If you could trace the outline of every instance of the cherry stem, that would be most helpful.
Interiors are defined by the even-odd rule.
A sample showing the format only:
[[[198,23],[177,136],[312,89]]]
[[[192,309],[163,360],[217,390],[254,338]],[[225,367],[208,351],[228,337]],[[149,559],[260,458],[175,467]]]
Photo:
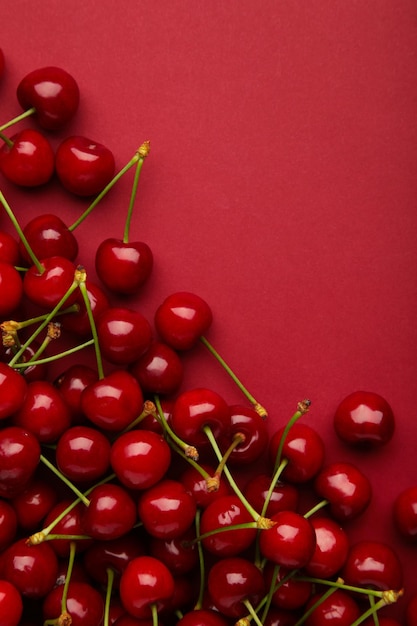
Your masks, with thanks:
[[[288,421],[283,431],[279,444],[276,456],[274,471],[274,474],[281,463],[282,452],[285,441],[291,428],[298,419],[299,419],[308,411],[312,401],[306,399],[298,403],[297,410],[294,414]]]
[[[172,429],[165,418],[160,402],[159,398],[156,394],[154,398],[157,409],[157,418],[164,430],[169,436],[169,437],[184,453],[186,457],[195,460],[193,461],[198,461],[199,456],[198,452],[195,447],[188,444],[180,439]]]
[[[320,604],[321,604],[337,590],[337,588],[329,588],[324,592],[322,596],[319,597],[315,603],[310,606],[308,610],[306,610],[302,617],[296,622],[295,626],[301,626]]]
[[[63,591],[61,602],[61,610],[62,614],[68,614],[67,605],[67,601],[69,586],[72,574],[75,559],[76,549],[76,545],[74,541],[70,541],[70,547],[68,564]]]
[[[248,611],[249,614],[253,620],[257,625],[258,626],[263,626],[263,623],[259,618],[254,609],[252,605],[248,599],[246,599],[242,601],[242,602]]]
[[[252,529],[257,527],[256,520],[252,522],[244,522],[237,524],[233,524],[226,526],[222,526],[197,536],[194,540],[186,541],[184,543],[185,546],[191,546],[195,544],[200,542],[205,539],[218,534],[218,533],[229,532],[227,531],[237,530]]]
[[[200,340],[203,344],[216,359],[232,379],[245,396],[253,406],[256,411],[261,417],[266,418],[268,414],[266,410],[254,397],[247,389],[233,371],[230,367],[215,349],[211,343],[203,336],[201,336]]]
[[[199,563],[200,581],[198,598],[194,606],[194,610],[200,609],[203,605],[204,598],[205,594],[205,576],[206,578],[205,569],[205,563],[203,547],[200,541],[198,541],[197,544]],[[197,508],[195,519],[196,536],[199,536],[200,532],[201,510]]]
[[[159,621],[158,614],[158,608],[156,603],[152,603],[150,607],[151,608],[152,618],[152,625],[154,626],[158,626]]]
[[[232,453],[240,444],[245,442],[246,436],[242,433],[239,432],[234,434],[232,441],[224,454],[214,474],[213,480],[219,480],[225,465],[227,461]]]
[[[261,515],[265,515],[272,496],[272,494],[281,475],[288,463],[288,459],[283,459],[280,464],[276,470],[270,483],[268,491],[265,500],[261,513]]]
[[[158,419],[156,415],[156,407],[154,403],[150,400],[146,400],[143,405],[143,409],[139,416],[132,421],[126,428],[119,432],[118,436],[127,432],[138,426],[143,419],[149,415],[151,415]]]
[[[97,196],[84,212],[81,215],[72,225],[68,227],[68,230],[72,232],[82,223],[97,205],[110,190],[119,180],[131,167],[137,163],[140,158],[139,152],[141,149],[140,147],[132,158],[113,178],[104,188]]]
[[[109,615],[111,600],[114,581],[114,570],[111,568],[107,568],[106,573],[107,571],[107,583],[105,599],[105,606],[104,613],[103,626],[110,626],[110,620]]]
[[[304,576],[300,576],[297,580],[328,586],[334,588],[356,593],[364,594],[375,597],[380,599],[384,598],[388,592],[384,591],[376,590],[354,586],[345,584],[343,580],[339,578],[339,579],[335,581],[313,577]]]
[[[377,603],[371,601],[371,595],[370,598],[371,604],[370,608],[366,611],[354,622],[353,622],[351,626],[358,626],[364,622],[368,617],[377,615],[377,611],[384,607],[388,604],[395,602],[398,598],[398,597],[402,595],[402,591],[397,594],[396,593],[388,600],[384,597],[380,599]],[[388,593],[387,591],[383,593]]]
[[[11,366],[15,369],[26,368],[32,366],[46,364],[73,354],[86,348],[94,344],[94,338],[83,343],[73,347],[54,355],[40,359],[35,358],[36,354],[35,356],[30,361],[24,362],[15,363]]]
[[[79,288],[81,292],[87,312],[88,317],[93,338],[94,347],[96,359],[98,375],[101,381],[104,377],[104,372],[102,359],[98,336],[95,322],[88,294],[87,288],[85,283],[86,279],[86,273],[83,267],[79,267]]]
[[[123,239],[123,243],[128,243],[129,239],[129,234],[131,221],[133,213],[133,210],[137,194],[138,185],[141,171],[145,158],[148,156],[150,148],[150,142],[146,140],[138,150],[139,155],[139,159],[137,162],[135,173],[129,205],[126,219]]]
[[[303,515],[307,519],[323,508],[329,504],[329,500],[324,499],[323,500],[319,502]]]
[[[35,266],[40,274],[44,273],[44,268],[40,262],[37,258],[32,249],[10,206],[6,200],[3,193],[0,190],[0,200],[20,239],[32,261],[34,266]]]
[[[26,111],[10,120],[6,123],[0,126],[0,132],[2,132],[11,126],[19,122],[36,113],[36,109],[37,108],[33,107],[26,110]]]
[[[65,483],[84,504],[88,506],[90,502],[86,496],[64,475],[48,460],[45,456],[41,454],[40,457],[41,462],[47,467],[58,477],[59,477],[61,481]]]
[[[0,329],[5,332],[14,332],[20,330],[36,323],[41,322],[48,318],[49,320],[49,312],[23,321],[17,321],[11,320],[5,321],[0,324]],[[63,315],[69,313],[74,313],[79,312],[79,305],[76,303],[58,312],[57,315]]]
[[[12,148],[14,144],[14,142],[8,137],[1,132],[0,133],[0,137],[9,148]]]

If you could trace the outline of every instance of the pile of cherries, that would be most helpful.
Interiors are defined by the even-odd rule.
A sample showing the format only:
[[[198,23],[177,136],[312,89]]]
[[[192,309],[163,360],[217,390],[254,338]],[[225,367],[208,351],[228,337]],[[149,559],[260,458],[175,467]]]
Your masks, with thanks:
[[[384,607],[402,598],[404,582],[400,559],[389,545],[373,540],[350,542],[347,525],[367,509],[372,496],[371,482],[358,467],[346,462],[325,463],[322,437],[303,420],[311,401],[301,399],[289,421],[271,434],[266,412],[206,338],[213,316],[209,304],[198,294],[174,291],[156,309],[152,323],[133,306],[112,303],[112,296],[135,296],[153,273],[153,253],[145,242],[129,242],[129,226],[142,166],[151,149],[147,140],[117,174],[111,150],[84,137],[68,137],[53,151],[48,137],[74,117],[79,105],[79,88],[73,77],[61,68],[47,67],[30,72],[17,86],[17,99],[25,112],[1,126],[0,173],[14,185],[29,188],[46,184],[55,176],[67,192],[92,200],[79,220],[68,227],[57,214],[35,216],[22,228],[2,191],[0,201],[16,232],[16,237],[0,230],[0,307],[2,338],[0,369],[0,626],[70,625],[77,626],[232,626],[317,626],[400,625],[397,620],[384,616]],[[78,262],[79,246],[73,231],[130,168],[135,171],[123,239],[110,238],[99,244],[94,260],[99,283],[89,281],[87,269]],[[335,411],[334,428],[346,445],[376,447],[389,443],[396,425],[390,405],[376,393],[359,391],[348,396]],[[184,388],[184,354],[202,343],[242,392],[242,403],[230,405],[216,390],[204,387]],[[417,541],[417,486],[400,493],[394,506],[394,523],[405,541]],[[406,607],[407,626],[417,625],[417,596]],[[33,125],[9,136],[6,130],[30,118]],[[51,376],[51,363],[60,364],[60,374]],[[0,49],[0,76],[5,60]]]

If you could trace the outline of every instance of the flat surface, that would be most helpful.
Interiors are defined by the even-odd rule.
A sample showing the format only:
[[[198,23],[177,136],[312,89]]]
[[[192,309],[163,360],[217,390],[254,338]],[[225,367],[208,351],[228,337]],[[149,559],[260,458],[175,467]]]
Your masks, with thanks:
[[[417,553],[392,534],[391,506],[397,492],[417,482],[415,457],[417,426],[415,405],[417,314],[417,141],[417,8],[414,0],[325,0],[201,1],[73,0],[69,2],[15,0],[2,3],[2,41],[8,69],[0,87],[1,119],[5,121],[21,111],[13,93],[18,82],[29,70],[48,65],[62,66],[75,76],[81,91],[80,113],[66,131],[50,138],[55,145],[68,134],[83,134],[112,148],[119,168],[123,166],[145,138],[151,141],[151,153],[143,169],[131,236],[147,241],[155,253],[154,278],[137,298],[137,306],[151,319],[156,306],[172,291],[197,291],[213,307],[214,323],[208,337],[268,410],[271,431],[292,415],[298,401],[308,396],[313,402],[307,421],[318,429],[327,443],[327,460],[356,460],[374,483],[374,500],[365,516],[348,527],[352,537],[389,539],[404,562],[407,598],[417,591],[415,568]],[[332,414],[342,398],[358,388],[378,392],[390,402],[397,419],[397,433],[387,448],[371,454],[354,455],[337,441],[332,429]],[[131,181],[127,177],[78,230],[83,263],[93,278],[94,248],[99,239],[122,232]],[[20,192],[2,181],[2,188],[23,224],[31,215],[57,209],[71,223],[87,204],[64,193],[56,182],[44,190]],[[190,367],[186,385],[213,386],[232,403],[241,395],[201,348],[186,357]],[[388,611],[402,619],[405,603]]]

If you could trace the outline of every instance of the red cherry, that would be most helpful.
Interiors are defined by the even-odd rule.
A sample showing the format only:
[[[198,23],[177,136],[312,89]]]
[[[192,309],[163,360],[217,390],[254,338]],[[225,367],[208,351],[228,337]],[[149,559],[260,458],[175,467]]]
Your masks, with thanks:
[[[11,264],[1,261],[0,262],[0,316],[5,317],[12,315],[20,304],[23,296],[23,281],[18,271]]]
[[[378,619],[378,626],[402,626],[399,621],[391,617],[379,616]],[[375,624],[373,617],[370,617],[363,622],[363,626],[374,626]]]
[[[170,465],[171,459],[171,450],[168,444],[160,434],[148,430],[138,429],[121,434],[112,444],[110,460],[112,468],[121,483],[130,489],[147,489],[160,481],[165,475]]]
[[[147,556],[140,556],[131,561],[122,575],[120,582],[120,597],[125,608],[131,616],[142,618],[146,618],[150,616],[151,612],[151,606],[155,605],[158,611],[162,608],[163,602],[169,600],[174,592],[174,580],[172,575],[168,569],[164,564],[153,557]]]
[[[39,363],[35,365],[28,364],[27,367],[19,369],[20,373],[28,383],[31,382],[45,379],[48,371],[48,363]],[[39,349],[40,345],[39,341],[33,340],[30,345],[26,347],[18,361],[20,363],[29,363],[33,358]],[[5,350],[6,360],[10,361],[13,357],[15,353],[15,347],[10,347]]]
[[[297,614],[293,612],[275,608],[276,607],[271,607],[266,618],[264,622],[264,626],[295,626],[298,619]]]
[[[212,322],[212,312],[209,306],[201,297],[189,292],[177,292],[167,297],[158,308],[155,314],[155,325],[158,332],[163,341],[175,349],[180,350],[187,350],[193,347],[201,336],[207,331]]]
[[[298,569],[304,567],[310,560],[314,553],[316,539],[314,530],[309,520],[297,513],[292,511],[280,511],[270,518],[276,523],[271,528],[264,530],[260,533],[259,543],[260,549],[264,557],[276,564],[291,569]]]
[[[226,427],[225,437],[223,438],[222,447],[223,453],[227,449],[236,435],[243,435],[245,439],[234,448],[228,459],[228,463],[232,465],[238,465],[246,463],[252,463],[258,459],[266,452],[269,439],[265,421],[254,408],[238,405],[229,406],[229,421]]]
[[[102,623],[104,611],[104,600],[102,596],[92,585],[82,582],[69,582],[68,591],[66,598],[66,603],[67,611],[71,617],[71,626],[97,626]],[[49,592],[45,598],[43,604],[43,617],[44,621],[56,619],[61,615],[62,609],[62,598],[64,589],[64,585],[59,585]]]
[[[179,437],[188,444],[198,447],[203,446],[207,446],[208,442],[207,436],[203,430],[208,426],[218,441],[225,431],[229,418],[229,410],[228,406],[224,400],[218,393],[206,388],[198,388],[185,391],[178,396],[174,404],[172,414],[172,428]]]
[[[24,129],[10,138],[10,144],[5,142],[0,151],[0,170],[7,180],[17,185],[24,187],[37,187],[46,184],[51,178],[54,172],[54,152],[47,138],[36,130],[28,129]]]
[[[47,479],[39,475],[35,475],[22,492],[17,495],[12,501],[13,506],[20,528],[33,532],[38,529],[43,520],[56,503],[58,498],[58,494],[54,483]]]
[[[268,589],[272,588],[276,589],[272,595],[272,605],[278,608],[285,609],[291,611],[302,608],[304,604],[308,601],[312,594],[313,586],[311,582],[297,579],[297,576],[291,575],[291,571],[279,566],[275,565],[271,562],[267,562],[264,571],[265,581]]]
[[[395,526],[403,538],[410,542],[417,542],[417,485],[414,485],[403,490],[395,499],[393,507],[393,519]]]
[[[149,393],[161,395],[171,395],[178,391],[181,385],[183,378],[183,365],[177,353],[170,346],[158,341],[154,341],[143,355],[128,368],[138,381],[144,393]]]
[[[17,411],[23,404],[27,388],[27,384],[23,376],[7,364],[0,362],[0,420],[7,418]]]
[[[7,580],[0,580],[0,626],[19,626],[23,610],[23,603],[21,595],[17,588]]]
[[[105,540],[115,539],[122,536],[130,531],[136,522],[136,506],[133,500],[126,490],[118,485],[110,484],[96,486],[89,495],[90,503],[84,512],[83,519],[83,526],[86,534],[96,539]]]
[[[0,230],[0,261],[7,263],[11,265],[19,265],[20,259],[19,244],[17,240],[11,235],[5,231]]]
[[[226,495],[231,495],[231,490],[227,481],[225,481],[221,475],[219,483],[215,490],[209,490],[206,478],[195,468],[193,466],[189,466],[181,475],[181,482],[192,495],[198,507],[204,509],[213,501]],[[209,477],[213,477],[215,473],[215,469],[204,463],[199,463],[200,467],[204,470]]]
[[[113,364],[124,365],[132,363],[138,359],[147,351],[150,346],[152,338],[152,332],[150,324],[144,316],[138,311],[131,309],[119,307],[110,307],[100,315],[97,325],[97,332],[99,339],[100,346],[103,357]]]
[[[315,594],[306,605],[305,610],[309,610],[315,603],[321,600],[320,604],[314,609],[305,622],[306,626],[322,626],[327,623],[337,626],[350,626],[360,617],[361,612],[357,604],[353,598],[345,592],[341,590],[337,590],[326,598],[322,598],[320,594]]]
[[[63,140],[57,149],[56,154],[55,167],[58,178],[65,189],[79,196],[93,196],[99,194],[112,179],[115,171],[115,161],[112,151],[102,144],[82,136],[72,136]]]
[[[88,419],[97,426],[107,431],[116,431],[123,430],[141,413],[143,406],[143,396],[140,388],[135,378],[125,370],[115,370],[103,378],[87,386],[81,394],[81,408]]]
[[[149,246],[144,242],[127,242],[114,238],[108,238],[100,243],[95,256],[95,266],[97,275],[106,287],[111,291],[118,294],[129,295],[136,294],[148,279],[152,273],[153,265],[153,254]]]
[[[4,553],[2,559],[2,576],[16,587],[24,597],[35,599],[43,598],[54,586],[58,570],[58,563],[57,558],[52,548],[46,542],[36,545],[31,546],[27,545],[26,539],[21,539],[9,547]]]
[[[192,496],[179,481],[168,479],[164,479],[144,492],[139,499],[138,506],[139,517],[144,527],[151,536],[163,539],[171,539],[180,537],[191,527],[194,521],[196,512],[196,505]]]
[[[367,477],[356,467],[350,463],[338,462],[340,463],[333,463],[322,469],[315,481],[314,486],[317,494],[328,501],[332,515],[336,520],[341,521],[351,520],[361,514],[368,506],[370,502],[372,494],[372,487]]]
[[[39,443],[36,437],[31,433],[17,426],[9,426],[0,430],[0,496],[7,497],[14,497],[18,492],[23,490],[26,485],[38,466],[41,452]]]
[[[379,395],[372,392],[358,391],[346,397],[337,408],[334,418],[334,427],[338,436],[345,442],[352,445],[363,445],[375,447],[384,445],[390,441],[394,433],[395,427],[395,420],[393,412],[387,401]]]
[[[229,622],[216,610],[204,609],[196,609],[187,613],[177,622],[177,626],[228,626]]]
[[[42,272],[35,265],[31,266],[25,274],[23,281],[23,289],[28,299],[33,303],[41,307],[51,309],[55,307],[61,300],[74,282],[75,268],[72,262],[63,257],[56,256],[49,257],[40,261]],[[67,306],[75,301],[77,295],[75,291],[66,301]]]
[[[145,553],[145,548],[137,533],[133,532],[112,540],[95,542],[89,546],[83,556],[83,562],[86,572],[95,581],[104,586],[108,583],[108,569],[111,569],[115,576],[112,584],[118,587],[120,580],[122,574],[131,560]]]
[[[198,556],[197,547],[195,541],[195,530],[192,528],[179,537],[170,539],[161,539],[156,537],[152,537],[149,546],[149,554],[154,557],[163,562],[175,576],[191,573],[198,564]]]
[[[412,596],[407,605],[406,612],[406,626],[417,626],[417,594],[416,594]]]
[[[253,563],[246,559],[238,557],[222,559],[214,564],[209,571],[207,583],[210,596],[217,609],[225,616],[236,618],[244,617],[248,613],[248,609],[245,603],[249,602],[252,606],[256,606],[264,594],[265,588],[263,576],[260,569]]]
[[[402,588],[403,582],[403,575],[401,563],[397,555],[391,547],[382,542],[376,541],[360,541],[350,547],[346,561],[342,570],[341,575],[346,584],[361,587],[367,587],[380,590],[393,590],[398,591]]]
[[[106,436],[96,429],[86,426],[80,425],[69,428],[62,434],[57,443],[56,448],[56,461],[58,468],[66,477],[75,482],[95,481],[104,476],[110,465],[110,452],[111,446],[109,441]]]
[[[77,111],[79,103],[79,88],[73,77],[63,69],[56,67],[43,67],[30,72],[19,83],[17,89],[17,98],[23,109],[35,108],[37,121],[44,128],[50,130],[56,130],[67,124]]]
[[[54,256],[64,257],[72,261],[78,256],[78,243],[74,235],[59,217],[53,214],[44,214],[35,217],[29,221],[23,229],[23,232],[33,252],[37,258],[46,258]],[[28,263],[32,264],[31,258],[22,242],[19,242],[19,249],[21,257]]]
[[[59,390],[63,398],[70,410],[72,418],[72,423],[79,423],[85,421],[81,408],[81,396],[84,389],[89,385],[98,381],[98,376],[97,371],[84,364],[74,364],[58,376],[54,383]]]
[[[17,529],[17,523],[18,523],[14,505],[13,506],[4,500],[0,500],[0,550],[2,551],[10,545],[14,541]]]
[[[82,294],[78,293],[74,303],[77,304],[79,310],[76,312],[68,313],[60,316],[60,323],[65,330],[71,332],[80,337],[85,338],[91,336],[91,325],[89,317]],[[85,283],[87,296],[89,301],[92,315],[95,323],[101,315],[109,306],[109,300],[102,290],[95,284],[88,280]]]
[[[279,511],[288,510],[297,511],[299,500],[299,495],[296,487],[291,484],[278,481],[271,494],[265,514],[270,517]],[[256,511],[262,511],[265,501],[268,496],[271,482],[271,477],[266,474],[258,474],[249,480],[245,487],[244,494],[247,499]]]
[[[82,502],[78,503],[57,522],[56,521],[65,511],[72,502],[72,500],[67,498],[61,498],[53,508],[49,512],[44,521],[44,527],[48,527],[53,521],[55,524],[52,533],[60,535],[85,535],[83,524],[83,518],[85,506]],[[71,547],[71,540],[61,538],[55,539],[49,539],[47,542],[58,556],[67,558],[70,553]],[[91,543],[90,539],[76,540],[76,548],[77,552],[83,551],[87,549]]]
[[[52,443],[56,441],[61,434],[65,432],[71,423],[70,412],[59,392],[50,382],[41,380],[30,382],[27,386],[26,395],[23,403],[19,410],[14,415],[12,420],[13,424],[33,433],[41,443]]]
[[[329,579],[339,572],[346,560],[349,549],[349,540],[344,530],[335,522],[331,519],[323,517],[312,517],[310,520],[316,535],[316,543],[315,550],[312,557],[304,569],[308,575],[319,578]]]
[[[284,441],[282,453],[282,459],[286,459],[288,463],[283,472],[282,476],[288,481],[298,483],[303,483],[312,479],[319,471],[323,465],[324,457],[324,444],[319,434],[312,428],[306,424],[297,422],[291,428]],[[278,448],[284,432],[284,426],[274,433],[270,441],[269,448],[269,453],[272,463],[275,463]]]

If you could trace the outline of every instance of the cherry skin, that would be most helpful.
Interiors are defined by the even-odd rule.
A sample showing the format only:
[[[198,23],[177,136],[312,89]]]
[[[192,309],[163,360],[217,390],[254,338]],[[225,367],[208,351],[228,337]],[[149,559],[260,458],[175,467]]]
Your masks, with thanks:
[[[231,495],[231,490],[227,482],[221,477],[216,489],[214,490],[210,490],[206,479],[197,469],[190,465],[182,474],[180,478],[181,482],[192,495],[198,507],[204,509],[212,502],[217,499],[226,495]],[[215,469],[207,464],[205,463],[199,463],[200,467],[206,472],[209,477],[213,477],[215,473]]]
[[[149,554],[161,561],[167,566],[174,576],[191,573],[198,564],[197,544],[193,542],[195,538],[195,530],[191,528],[179,537],[171,539],[161,539],[156,537],[152,537],[149,544]]]
[[[399,493],[394,502],[392,511],[394,524],[396,528],[403,538],[410,542],[414,543],[417,542],[417,485],[414,485],[405,489]]]
[[[83,524],[83,517],[85,506],[83,503],[79,502],[56,523],[52,531],[53,534],[62,535],[85,535]],[[44,527],[48,527],[53,522],[63,513],[72,502],[71,498],[65,497],[60,499],[49,512],[44,521]],[[50,539],[47,542],[59,557],[68,558],[71,548],[71,540],[62,538]],[[87,549],[91,543],[90,539],[81,539],[76,541],[76,548],[77,552],[81,552]]]
[[[137,557],[145,554],[145,548],[143,543],[134,531],[116,539],[105,541],[97,541],[88,547],[83,556],[83,564],[87,574],[95,581],[104,587],[108,581],[108,569],[111,569],[114,575],[113,585],[117,588],[122,574],[131,560]]]
[[[56,445],[56,463],[58,468],[66,477],[75,482],[81,482],[96,481],[105,475],[110,465],[110,455],[111,445],[108,439],[105,435],[95,428],[82,425],[76,425],[63,432]]]
[[[41,443],[53,443],[67,430],[71,423],[70,412],[59,392],[50,382],[41,380],[30,382],[27,386],[26,395],[23,404],[15,414],[12,419],[13,424],[29,431],[33,433]]]
[[[172,575],[166,566],[161,562],[153,557],[147,556],[140,556],[131,561],[122,575],[119,588],[121,601],[127,612],[134,617],[143,618],[148,618],[151,614],[151,606],[155,605],[157,610],[161,609],[164,601],[168,600],[174,594],[174,580]]]
[[[276,564],[291,569],[298,569],[304,567],[310,560],[313,556],[316,542],[314,530],[309,520],[297,513],[292,511],[281,511],[270,517],[276,524],[271,528],[264,530],[260,533],[259,543],[260,549],[264,557]]]
[[[377,541],[361,541],[351,546],[345,563],[340,575],[347,584],[360,587],[367,587],[384,591],[389,590],[399,591],[402,587],[403,583],[403,575],[401,562],[392,548],[384,543]]]
[[[0,551],[2,551],[10,545],[14,540],[16,535],[18,519],[14,507],[8,502],[4,500],[0,500]]]
[[[335,413],[333,422],[335,430],[340,439],[350,445],[377,447],[387,444],[392,438],[395,428],[395,418],[391,407],[385,399],[378,394],[372,392],[358,391],[346,397],[340,404]]]
[[[129,367],[129,371],[133,374],[138,381],[143,391],[148,394],[171,395],[178,391],[181,385],[183,378],[183,365],[181,360],[177,353],[170,346],[158,341],[153,341],[145,353]]]
[[[106,376],[87,386],[83,391],[81,397],[81,409],[89,421],[105,431],[116,431],[123,430],[141,413],[143,405],[143,397],[142,392],[135,378],[125,370],[115,370]]]
[[[68,592],[66,600],[66,605],[67,611],[71,617],[71,622],[72,626],[97,626],[102,623],[104,611],[104,600],[102,596],[92,585],[82,582],[70,581],[68,588]],[[43,617],[45,621],[60,617],[62,610],[62,598],[64,586],[60,585],[51,590],[45,598],[43,604]]]
[[[177,626],[228,626],[229,622],[217,611],[206,609],[195,609],[187,613],[177,622]]]
[[[72,136],[63,140],[57,149],[56,154],[55,165],[57,176],[64,188],[74,194],[84,197],[98,195],[112,179],[115,171],[115,161],[112,151],[102,144],[82,136]]]
[[[344,521],[353,519],[362,513],[368,506],[370,502],[372,494],[372,488],[368,479],[357,467],[350,463],[338,462],[340,463],[333,463],[322,469],[315,480],[314,487],[318,495],[329,501],[329,504],[332,515],[337,521]]]
[[[55,506],[58,496],[54,483],[50,481],[49,476],[45,477],[37,473],[30,481],[23,491],[16,496],[12,501],[13,506],[18,522],[20,528],[26,531],[33,531],[38,530],[42,522],[51,509]]]
[[[23,376],[7,364],[0,362],[0,420],[10,417],[14,413],[22,406],[26,394],[27,384]]]
[[[95,257],[95,267],[97,275],[108,290],[112,292],[123,295],[132,295],[136,294],[149,278],[152,272],[153,266],[153,254],[150,247],[144,242],[123,242],[122,240],[114,238],[108,238],[100,243],[97,249]]]
[[[323,464],[324,458],[324,444],[318,433],[312,428],[306,424],[297,422],[291,428],[284,442],[282,454],[282,459],[286,459],[288,463],[283,472],[282,475],[285,480],[296,483],[303,483],[312,479],[320,470]],[[274,433],[270,441],[269,448],[269,453],[272,464],[274,464],[279,445],[285,429],[281,428]]]
[[[119,435],[112,445],[110,459],[112,468],[121,483],[129,489],[148,489],[160,481],[165,475],[171,463],[171,448],[163,437],[159,434],[150,430],[136,429]]]
[[[265,514],[270,517],[276,513],[283,510],[289,510],[296,511],[299,503],[299,495],[296,487],[291,484],[278,481],[271,495]],[[271,477],[267,474],[257,474],[248,481],[244,490],[244,495],[255,510],[262,511],[265,502],[268,495],[271,482]]]
[[[152,332],[151,327],[147,319],[138,311],[131,309],[120,307],[109,307],[100,317],[97,323],[97,331],[102,355],[110,362],[117,365],[124,365],[131,364],[143,355],[148,349],[151,343],[152,337]]]
[[[31,433],[17,426],[9,426],[0,430],[0,496],[6,497],[13,497],[23,490],[34,473],[39,463],[41,451],[39,443],[36,437]]]
[[[198,447],[203,447],[208,445],[208,441],[207,436],[203,429],[208,426],[218,441],[225,431],[227,427],[229,416],[229,409],[225,401],[218,393],[206,388],[196,388],[184,392],[179,395],[175,401],[172,413],[172,427],[176,434],[186,443]]]
[[[265,588],[263,576],[260,569],[250,561],[246,559],[238,557],[222,559],[214,564],[209,571],[207,583],[209,594],[214,604],[222,614],[229,617],[238,618],[245,616],[249,612],[244,602],[249,602],[252,606],[256,606],[264,594]]]
[[[82,523],[86,534],[96,539],[104,540],[109,540],[118,538],[131,531],[137,519],[136,512],[136,506],[133,500],[127,491],[123,488],[114,484],[106,484],[95,487],[89,495],[90,503],[84,512]]]
[[[310,520],[315,532],[316,538],[316,543],[315,550],[312,557],[304,569],[308,575],[319,578],[329,579],[339,572],[346,560],[349,549],[349,541],[345,532],[336,522],[329,518],[313,516]]]
[[[0,315],[3,317],[7,317],[13,314],[20,304],[23,296],[23,282],[19,273],[14,266],[6,262],[0,261]]]
[[[17,89],[17,99],[24,110],[34,107],[36,111],[35,116],[41,127],[50,130],[58,130],[68,123],[76,113],[79,105],[79,90],[77,82],[69,73],[61,68],[51,66],[36,69],[27,74],[19,83]]]
[[[28,383],[39,380],[45,380],[48,370],[48,363],[39,363],[35,365],[31,365],[29,362],[33,359],[40,346],[39,341],[33,340],[29,346],[27,346],[22,354],[19,358],[19,363],[28,363],[28,366],[19,370],[21,375]],[[5,350],[6,361],[10,361],[15,353],[14,347],[10,347]]]
[[[31,546],[27,545],[26,539],[20,539],[9,547],[4,553],[2,559],[2,576],[16,587],[22,595],[27,598],[36,599],[43,598],[54,586],[58,570],[58,560],[52,548],[45,542],[38,545]]]
[[[41,271],[33,264],[24,275],[23,284],[24,293],[31,302],[43,308],[52,309],[58,304],[67,292],[73,283],[75,272],[75,267],[72,262],[65,258],[58,256],[48,257],[40,261],[42,267]],[[66,307],[75,302],[77,295],[76,290],[66,301]]]
[[[21,595],[17,588],[12,584],[6,580],[0,580],[0,626],[19,626],[23,611],[23,603]]]
[[[138,506],[139,517],[144,527],[151,536],[163,539],[171,539],[180,537],[191,527],[194,521],[197,507],[192,496],[179,481],[168,479],[164,479],[144,492],[139,499]]]
[[[10,138],[11,144],[5,143],[0,150],[0,170],[6,179],[18,186],[27,187],[38,187],[46,184],[51,178],[54,172],[54,162],[55,158],[53,150],[48,139],[36,130],[30,129],[25,129],[14,135]]]
[[[188,292],[177,292],[167,297],[156,311],[154,319],[156,330],[163,341],[172,347],[177,350],[187,350],[193,347],[199,339],[208,329],[211,325],[212,321],[212,312],[208,304],[198,295]]]
[[[84,389],[91,384],[97,382],[98,378],[97,371],[87,365],[78,363],[72,365],[58,376],[54,382],[55,386],[59,389],[60,393],[70,410],[72,424],[81,423],[86,421],[81,409],[81,396]]]
[[[228,459],[228,463],[232,465],[238,465],[255,462],[267,450],[269,437],[264,419],[251,407],[236,405],[229,406],[229,422],[226,428],[226,433],[222,443],[222,450],[225,451],[231,443],[234,437],[242,434],[245,439],[234,448]]]
[[[267,561],[264,570],[264,575],[267,589],[276,588],[272,596],[272,605],[278,608],[293,611],[302,607],[308,601],[312,594],[313,586],[309,581],[298,580],[296,576],[291,576],[291,571]],[[289,576],[287,580],[284,579]]]
[[[73,262],[78,254],[78,243],[76,238],[61,219],[61,218],[54,214],[42,214],[31,219],[23,228],[23,232],[33,252],[37,258],[47,258],[53,256],[60,256],[68,259]],[[32,260],[22,242],[19,242],[19,251],[23,260],[31,264]]]
[[[294,626],[298,619],[297,615],[295,612],[274,608],[276,607],[271,607],[266,618],[264,622],[264,626]]]
[[[78,311],[64,314],[59,318],[61,325],[65,330],[74,334],[81,338],[86,338],[91,337],[92,330],[90,320],[81,291],[77,296],[74,304],[78,306]],[[101,315],[109,306],[109,301],[106,295],[101,288],[91,281],[87,280],[85,283],[86,292],[95,324]]]
[[[345,592],[341,590],[337,590],[328,597],[323,600],[313,611],[305,621],[306,626],[322,626],[328,623],[337,626],[350,626],[360,617],[361,612],[357,604],[353,598]],[[307,612],[321,597],[320,594],[316,594],[310,600],[305,607]]]
[[[417,624],[417,594],[416,594],[412,596],[407,605],[406,612],[406,626],[416,626]]]
[[[14,237],[7,232],[0,230],[0,261],[7,263],[14,266],[19,265],[20,261],[19,243]]]

